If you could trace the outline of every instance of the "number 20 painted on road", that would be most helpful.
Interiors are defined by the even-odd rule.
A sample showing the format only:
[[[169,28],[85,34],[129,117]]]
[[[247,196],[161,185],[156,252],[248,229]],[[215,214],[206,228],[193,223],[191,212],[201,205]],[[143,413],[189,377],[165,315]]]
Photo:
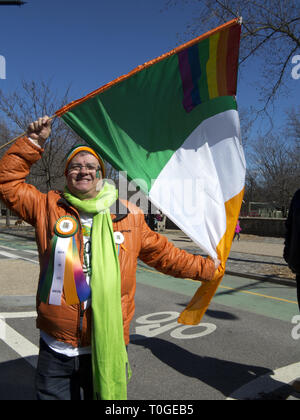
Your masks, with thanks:
[[[201,323],[195,326],[190,326],[182,325],[173,320],[178,319],[180,313],[171,311],[167,311],[163,312],[154,313],[142,316],[137,319],[136,323],[142,325],[136,327],[136,334],[138,334],[147,337],[155,337],[168,331],[173,330],[169,333],[173,338],[180,339],[193,339],[203,337],[208,335],[212,333],[217,329],[216,325],[209,323]],[[160,325],[165,322],[169,322],[165,325]],[[194,332],[190,331],[193,329]]]

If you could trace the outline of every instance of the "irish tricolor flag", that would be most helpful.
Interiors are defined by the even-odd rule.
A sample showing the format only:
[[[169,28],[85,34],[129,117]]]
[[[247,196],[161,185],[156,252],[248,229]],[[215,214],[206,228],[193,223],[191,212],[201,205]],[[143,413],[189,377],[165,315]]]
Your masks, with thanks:
[[[149,197],[151,201],[210,256],[221,260],[221,265],[212,282],[203,284],[178,321],[194,325],[200,321],[223,276],[243,196],[245,172],[245,162],[241,141],[239,119],[235,100],[241,23],[236,19],[191,41],[113,81],[81,99],[71,103],[55,113],[118,170],[127,172],[129,179],[135,181]]]

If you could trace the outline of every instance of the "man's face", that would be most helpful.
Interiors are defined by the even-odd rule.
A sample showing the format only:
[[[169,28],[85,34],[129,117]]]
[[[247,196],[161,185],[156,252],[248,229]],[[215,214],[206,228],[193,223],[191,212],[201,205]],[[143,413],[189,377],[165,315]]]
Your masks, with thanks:
[[[99,192],[99,188],[97,189],[98,182],[101,182],[101,171],[99,163],[97,159],[91,154],[84,154],[78,153],[70,162],[68,167],[67,180],[67,186],[70,192],[74,195],[82,199],[90,199],[96,197]],[[96,176],[99,174],[100,178]]]

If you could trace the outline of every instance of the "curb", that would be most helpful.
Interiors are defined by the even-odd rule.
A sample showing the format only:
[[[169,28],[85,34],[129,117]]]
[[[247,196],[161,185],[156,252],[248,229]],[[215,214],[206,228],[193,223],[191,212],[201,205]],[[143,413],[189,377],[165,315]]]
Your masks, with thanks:
[[[256,280],[272,283],[284,285],[286,286],[297,287],[296,281],[292,279],[273,277],[271,277],[267,275],[238,272],[231,271],[226,269],[225,274],[226,275],[231,275],[233,276],[246,278]]]
[[[15,232],[6,231],[4,230],[0,230],[0,234],[4,234],[20,238],[25,239],[32,241],[35,241],[35,234],[33,233],[29,233],[28,235]]]

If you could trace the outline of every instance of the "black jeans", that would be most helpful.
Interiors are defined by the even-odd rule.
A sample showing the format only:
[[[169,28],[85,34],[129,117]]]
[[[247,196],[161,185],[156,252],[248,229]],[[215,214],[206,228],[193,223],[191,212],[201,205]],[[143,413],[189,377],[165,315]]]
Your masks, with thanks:
[[[92,372],[91,355],[84,355],[76,357],[68,357],[53,351],[47,345],[41,338],[40,343],[40,349],[36,377],[36,391],[38,400],[93,400],[93,385]]]

